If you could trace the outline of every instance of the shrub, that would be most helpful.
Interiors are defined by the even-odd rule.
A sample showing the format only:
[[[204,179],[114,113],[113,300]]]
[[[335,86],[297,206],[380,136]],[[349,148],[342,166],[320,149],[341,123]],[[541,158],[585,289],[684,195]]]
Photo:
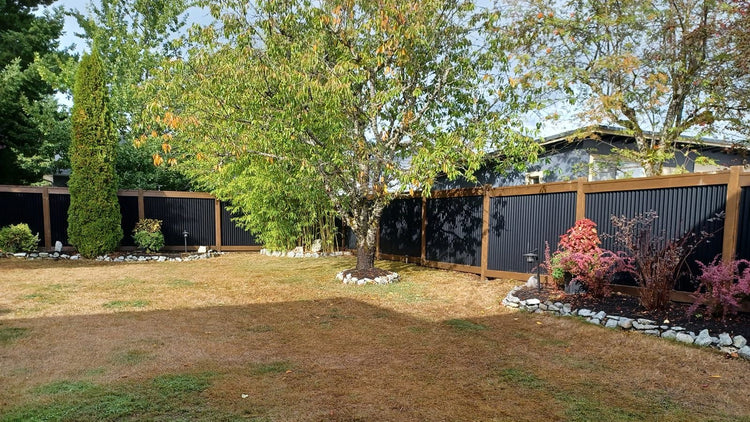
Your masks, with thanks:
[[[695,301],[688,310],[688,316],[692,315],[700,305],[706,305],[709,312],[715,315],[721,314],[724,320],[728,314],[736,314],[739,310],[741,301],[750,297],[750,261],[744,260],[733,260],[725,263],[717,257],[708,265],[697,262],[702,272],[698,279],[700,283],[699,289],[694,294]]]
[[[632,218],[612,216],[611,220],[616,232],[614,237],[617,244],[623,248],[626,255],[622,269],[631,274],[641,289],[639,300],[642,306],[649,310],[664,310],[670,302],[670,295],[676,281],[685,267],[687,259],[698,246],[711,237],[713,233],[701,232],[697,234],[689,232],[674,240],[668,240],[662,235],[655,234],[654,223],[658,218],[657,212],[651,211],[644,214],[639,214]]]
[[[83,55],[76,76],[74,90],[74,102],[71,117],[72,135],[69,154],[71,167],[71,176],[68,184],[70,193],[70,205],[68,213],[68,241],[77,248],[82,257],[90,258],[111,252],[117,247],[123,236],[120,210],[117,195],[117,177],[115,171],[117,139],[107,104],[108,95],[103,64],[97,53]]]
[[[11,253],[22,252],[32,252],[36,250],[39,242],[38,234],[34,235],[27,224],[23,223],[20,224],[7,226],[0,229],[0,250]]]
[[[548,271],[558,283],[564,279],[565,273],[571,274],[574,280],[584,285],[588,293],[595,297],[600,298],[607,296],[610,292],[609,285],[609,276],[615,268],[619,266],[621,261],[618,256],[607,250],[600,248],[601,241],[598,235],[595,223],[589,219],[580,219],[564,234],[560,238],[557,251],[551,256],[549,252],[549,246],[545,249],[546,266]]]
[[[134,233],[133,238],[137,246],[150,253],[161,250],[164,246],[164,237],[161,231],[161,220],[153,219],[140,219],[136,225],[133,232]]]

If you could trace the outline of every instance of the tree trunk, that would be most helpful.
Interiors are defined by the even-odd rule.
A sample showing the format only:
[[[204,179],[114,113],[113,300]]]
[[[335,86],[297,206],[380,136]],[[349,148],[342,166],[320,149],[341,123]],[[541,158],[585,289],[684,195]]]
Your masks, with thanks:
[[[384,205],[381,201],[363,200],[359,209],[354,210],[350,218],[349,224],[357,238],[357,257],[356,270],[370,270],[374,268],[375,260],[377,231],[379,227],[379,223]]]
[[[369,270],[374,268],[375,256],[376,251],[374,245],[358,245],[357,254],[356,270]]]

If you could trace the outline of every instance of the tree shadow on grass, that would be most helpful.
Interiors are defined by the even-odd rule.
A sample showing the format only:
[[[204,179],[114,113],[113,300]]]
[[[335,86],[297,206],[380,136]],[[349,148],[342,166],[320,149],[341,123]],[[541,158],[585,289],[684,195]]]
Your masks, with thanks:
[[[726,361],[713,354],[645,336],[630,336],[571,320],[521,313],[506,313],[476,318],[445,314],[445,321],[430,321],[353,299],[335,298],[247,305],[5,320],[8,325],[25,327],[33,334],[0,348],[0,377],[5,387],[0,392],[0,415],[44,416],[50,406],[81,420],[114,420],[119,413],[106,413],[111,404],[127,406],[129,418],[156,419],[180,416],[179,409],[186,399],[192,412],[183,416],[204,419],[247,416],[259,420],[486,420],[494,418],[520,420],[563,419],[586,403],[586,414],[609,414],[616,420],[684,420],[686,416],[730,421],[750,406],[750,398],[733,384],[750,376],[750,369],[744,362]],[[57,383],[95,387],[41,397],[34,390]],[[677,405],[664,409],[648,394],[636,394],[656,384]],[[142,400],[165,384],[191,390],[184,394],[160,394],[149,401]],[[640,364],[658,353],[664,366],[657,374]],[[704,364],[711,360],[712,374],[719,375],[705,388]],[[137,350],[141,359],[124,364],[117,358]],[[722,391],[720,399],[705,392]],[[677,379],[680,389],[668,389]],[[209,378],[193,379],[208,372]]]

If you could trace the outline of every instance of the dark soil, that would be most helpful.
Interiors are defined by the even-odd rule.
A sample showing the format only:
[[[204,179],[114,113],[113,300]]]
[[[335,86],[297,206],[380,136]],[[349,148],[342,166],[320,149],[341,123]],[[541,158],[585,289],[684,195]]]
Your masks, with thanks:
[[[371,268],[373,269],[365,270],[349,269],[343,271],[343,276],[345,277],[350,274],[352,278],[363,279],[367,278],[370,279],[374,279],[377,277],[386,276],[392,273],[391,272],[383,269],[377,268]]]
[[[638,298],[620,293],[612,293],[609,297],[599,300],[585,294],[567,295],[559,291],[543,288],[540,292],[536,289],[524,287],[514,294],[521,300],[537,298],[543,302],[548,300],[570,303],[573,309],[587,308],[596,312],[602,311],[610,315],[624,316],[630,318],[643,318],[653,320],[660,324],[684,327],[688,331],[698,332],[707,328],[712,336],[725,332],[731,335],[741,335],[750,340],[750,313],[740,313],[736,315],[728,315],[724,321],[720,316],[710,315],[704,307],[699,307],[692,317],[688,317],[687,311],[690,305],[685,303],[671,302],[667,310],[659,311],[647,311],[639,303]]]

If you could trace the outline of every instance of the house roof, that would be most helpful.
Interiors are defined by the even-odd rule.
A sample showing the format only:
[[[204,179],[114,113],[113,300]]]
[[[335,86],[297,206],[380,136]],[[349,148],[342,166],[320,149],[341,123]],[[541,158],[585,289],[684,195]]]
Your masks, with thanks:
[[[603,125],[593,125],[579,128],[546,137],[540,140],[540,144],[545,147],[559,143],[587,139],[594,135],[606,135],[630,138],[634,137],[625,129],[620,127]],[[684,145],[691,145],[704,147],[727,148],[735,148],[739,147],[745,149],[746,147],[737,142],[733,142],[711,138],[699,137],[680,136],[677,142]],[[647,138],[659,138],[658,134],[651,132],[645,132]]]

